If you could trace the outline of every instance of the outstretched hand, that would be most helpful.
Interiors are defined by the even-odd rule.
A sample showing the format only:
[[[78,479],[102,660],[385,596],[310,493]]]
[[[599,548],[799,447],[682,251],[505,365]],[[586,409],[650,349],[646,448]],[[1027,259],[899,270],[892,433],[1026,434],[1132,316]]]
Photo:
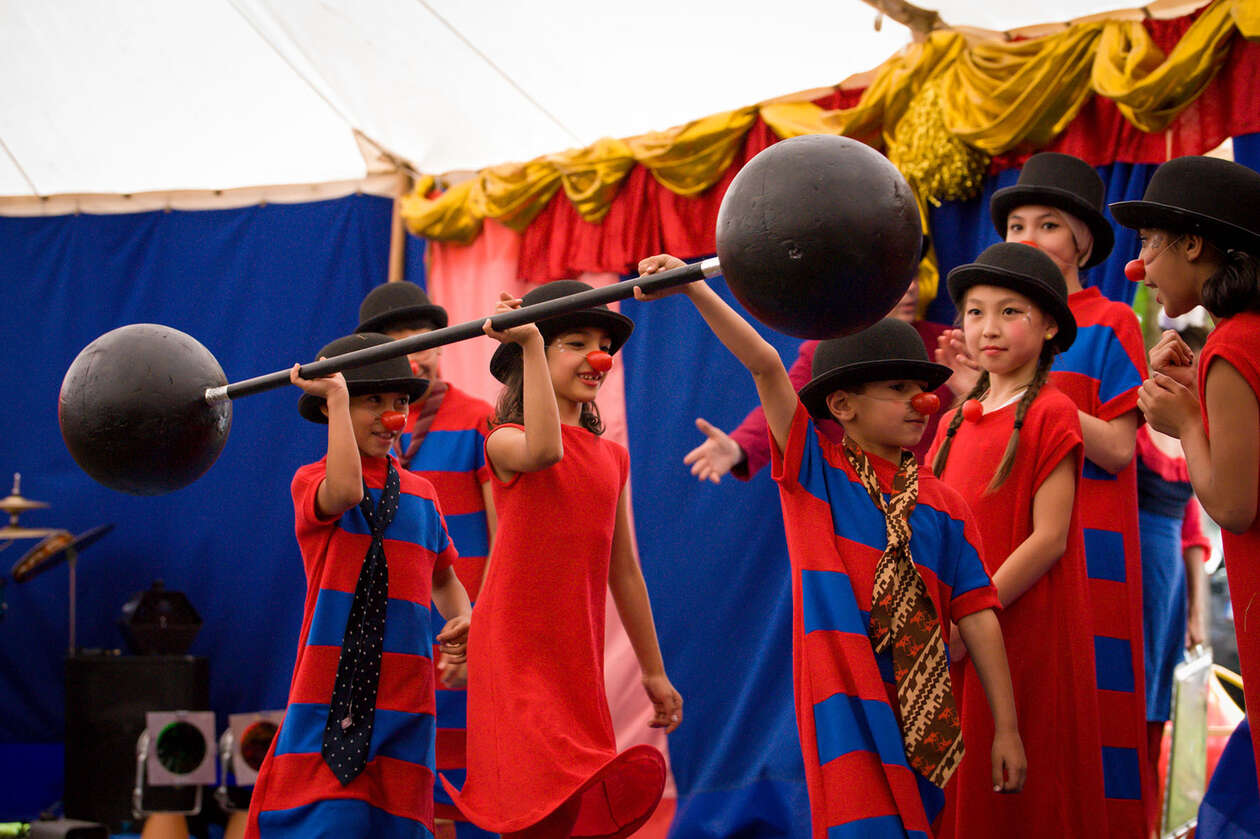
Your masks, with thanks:
[[[486,335],[502,343],[510,343],[525,344],[536,336],[541,341],[541,335],[535,323],[530,323],[502,330],[494,330],[492,318],[488,318],[483,324],[482,329]],[[499,299],[495,309],[495,314],[516,310],[520,308],[522,304],[521,298],[516,298],[506,292],[500,292]]]
[[[744,458],[745,454],[740,445],[728,435],[702,418],[697,418],[695,423],[697,427],[706,437],[705,441],[688,453],[684,458],[684,463],[691,466],[691,473],[701,481],[708,480],[716,484]]]
[[[938,346],[934,352],[936,362],[947,366],[954,372],[946,383],[954,396],[961,396],[971,392],[979,378],[980,372],[978,365],[966,350],[963,332],[959,329],[950,329],[943,332],[937,339]]]
[[[682,698],[664,673],[653,676],[644,676],[642,682],[645,690],[656,711],[648,726],[655,728],[664,728],[667,735],[675,730],[682,721]]]

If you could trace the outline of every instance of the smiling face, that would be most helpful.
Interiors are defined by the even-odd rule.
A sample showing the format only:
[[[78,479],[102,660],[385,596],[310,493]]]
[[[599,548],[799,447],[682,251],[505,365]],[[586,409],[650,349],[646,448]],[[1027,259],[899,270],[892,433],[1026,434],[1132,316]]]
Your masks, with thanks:
[[[1072,288],[1073,282],[1079,284],[1078,274],[1080,262],[1084,256],[1078,247],[1070,228],[1064,220],[1062,211],[1047,206],[1035,205],[1025,205],[1015,209],[1008,215],[1005,242],[1031,242],[1053,260]]]
[[[441,347],[436,347],[408,354],[407,357],[415,374],[431,382],[440,379],[440,367]],[[387,330],[384,334],[393,339],[397,340],[435,331],[431,328],[398,328]]]
[[[362,454],[369,457],[385,457],[401,432],[387,428],[380,416],[389,410],[404,414],[408,412],[409,396],[403,393],[371,393],[351,397],[349,401],[349,412],[357,446]]]
[[[593,401],[608,373],[594,369],[587,358],[587,354],[596,351],[608,352],[611,346],[611,338],[606,330],[591,326],[566,331],[552,338],[547,345],[547,358],[553,386],[557,397],[578,404]]]
[[[1027,297],[1013,290],[998,286],[976,285],[966,291],[963,299],[962,320],[965,341],[968,351],[981,368],[996,376],[1022,376],[1024,368],[1035,369],[1045,341],[1054,337],[1058,331],[1057,324]]]
[[[838,390],[828,396],[827,404],[832,416],[844,426],[845,431],[865,450],[887,460],[896,461],[902,449],[910,449],[919,443],[926,428],[927,416],[910,405],[914,396],[927,391],[927,382],[912,380],[880,380],[866,383],[848,390]]]

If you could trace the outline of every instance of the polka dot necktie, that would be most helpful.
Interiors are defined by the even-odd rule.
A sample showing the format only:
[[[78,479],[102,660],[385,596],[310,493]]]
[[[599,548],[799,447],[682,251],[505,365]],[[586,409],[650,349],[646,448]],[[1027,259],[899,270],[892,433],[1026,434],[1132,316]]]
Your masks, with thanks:
[[[323,758],[342,785],[347,785],[362,772],[368,763],[380,675],[388,593],[388,570],[383,544],[384,533],[394,518],[399,502],[399,477],[391,459],[387,458],[387,471],[384,489],[375,510],[365,484],[360,510],[371,528],[372,540],[361,567],[344,633],[328,717],[324,731],[321,751]]]

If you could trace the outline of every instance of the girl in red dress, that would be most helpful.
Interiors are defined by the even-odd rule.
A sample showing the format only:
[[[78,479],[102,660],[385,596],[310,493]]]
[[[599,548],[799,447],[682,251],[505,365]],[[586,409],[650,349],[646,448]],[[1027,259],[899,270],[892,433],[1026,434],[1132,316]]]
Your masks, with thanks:
[[[483,829],[525,839],[629,836],[649,818],[659,801],[665,784],[665,762],[658,750],[641,744],[618,754],[605,693],[603,672],[605,593],[610,590],[643,672],[643,685],[656,710],[650,725],[672,731],[681,722],[682,700],[665,673],[644,580],[633,551],[627,484],[629,464],[626,448],[600,438],[603,428],[594,400],[615,354],[634,328],[629,318],[599,306],[498,332],[486,321],[485,333],[502,342],[491,361],[491,372],[506,385],[485,447],[499,523],[497,537],[477,604],[469,641],[467,781],[459,793],[443,780],[461,812]],[[503,293],[497,311],[505,311],[591,289],[584,283],[565,280],[542,285],[518,300]]]
[[[1138,404],[1152,428],[1180,439],[1193,489],[1204,510],[1220,525],[1247,706],[1260,709],[1260,621],[1255,620],[1254,603],[1260,589],[1260,408],[1260,174],[1231,161],[1205,157],[1183,157],[1165,163],[1155,172],[1142,200],[1111,204],[1113,215],[1124,226],[1140,230],[1141,252],[1125,269],[1131,279],[1144,279],[1171,318],[1203,304],[1217,323],[1198,357],[1173,330],[1167,331],[1149,353],[1153,377],[1144,382]],[[1253,747],[1260,753],[1260,726],[1252,726]]]
[[[1047,380],[1056,353],[1071,346],[1077,334],[1061,272],[1041,250],[1021,244],[1001,243],[988,248],[971,264],[957,267],[948,276],[949,290],[961,314],[967,348],[983,371],[965,406],[943,417],[929,459],[939,477],[962,494],[979,522],[987,567],[1004,610],[999,616],[1008,653],[1020,731],[1027,756],[1027,780],[1022,794],[1008,796],[994,790],[985,759],[968,752],[954,777],[942,835],[965,837],[1110,836],[1103,808],[1102,752],[1096,699],[1093,635],[1088,619],[1087,578],[1076,491],[1081,470],[1082,440],[1076,405]],[[992,734],[992,724],[974,665],[964,663],[961,689],[964,738],[983,741]]]

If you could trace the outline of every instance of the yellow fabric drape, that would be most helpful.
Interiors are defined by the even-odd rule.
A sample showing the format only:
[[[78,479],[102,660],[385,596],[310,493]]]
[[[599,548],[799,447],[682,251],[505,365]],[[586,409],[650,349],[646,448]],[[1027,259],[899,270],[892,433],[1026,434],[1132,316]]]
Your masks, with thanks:
[[[811,133],[844,134],[882,148],[921,191],[920,202],[963,197],[980,187],[974,171],[981,160],[1023,146],[1035,148],[1047,144],[1071,122],[1091,94],[1112,98],[1128,121],[1145,132],[1161,131],[1202,92],[1226,58],[1235,31],[1260,38],[1260,0],[1216,0],[1198,18],[1166,58],[1139,23],[1124,21],[1088,22],[1045,37],[1017,42],[991,41],[969,44],[961,33],[940,30],[885,62],[855,108],[826,111],[811,103],[777,103],[714,115],[670,130],[624,140],[604,139],[589,147],[541,157],[527,163],[491,167],[431,200],[432,178],[420,178],[411,194],[400,200],[402,215],[412,233],[436,240],[468,242],[478,234],[483,218],[493,217],[516,229],[523,230],[560,188],[587,221],[600,222],[633,164],[647,166],[659,183],[679,195],[697,195],[717,182],[734,160],[743,138],[759,115],[780,139]]]

